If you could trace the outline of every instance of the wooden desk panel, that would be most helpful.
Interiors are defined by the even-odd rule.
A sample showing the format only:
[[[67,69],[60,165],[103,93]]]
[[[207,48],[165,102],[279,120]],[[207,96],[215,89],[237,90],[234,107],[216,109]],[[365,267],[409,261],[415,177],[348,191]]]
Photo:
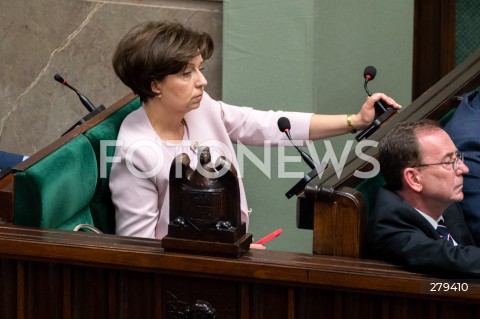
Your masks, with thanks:
[[[207,301],[216,310],[218,318],[417,318],[420,313],[422,317],[449,318],[473,318],[479,316],[480,285],[469,281],[468,292],[430,292],[430,283],[440,281],[434,278],[405,271],[391,264],[364,259],[284,252],[251,250],[240,259],[208,257],[163,252],[160,241],[155,240],[62,231],[53,231],[0,225],[0,318],[178,318],[198,300]]]

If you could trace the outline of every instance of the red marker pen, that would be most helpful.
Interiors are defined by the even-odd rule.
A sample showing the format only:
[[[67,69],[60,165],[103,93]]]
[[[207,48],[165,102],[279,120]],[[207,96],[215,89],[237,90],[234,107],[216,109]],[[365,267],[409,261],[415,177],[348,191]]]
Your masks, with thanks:
[[[253,243],[256,244],[264,244],[270,241],[280,235],[280,234],[284,231],[280,228],[266,236],[262,238],[255,242]]]

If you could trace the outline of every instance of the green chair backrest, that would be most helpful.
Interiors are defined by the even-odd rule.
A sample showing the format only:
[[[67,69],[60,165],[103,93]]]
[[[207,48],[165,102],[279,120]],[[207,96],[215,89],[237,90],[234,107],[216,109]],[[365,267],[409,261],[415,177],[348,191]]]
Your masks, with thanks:
[[[102,152],[101,148],[104,147],[104,156],[113,157],[115,150],[114,146],[105,147],[101,141],[115,141],[118,135],[120,126],[126,116],[133,111],[139,108],[141,104],[138,97],[129,103],[89,130],[84,133],[91,144],[95,154],[97,163],[97,172],[98,178],[94,195],[89,205],[92,215],[94,226],[104,233],[109,233],[113,234],[115,231],[115,213],[113,204],[111,200],[111,193],[109,187],[109,178],[111,167],[111,161],[102,160]],[[106,165],[104,177],[101,173],[102,165]]]
[[[71,140],[52,153],[24,171],[16,172],[15,177],[14,208],[14,224],[19,225],[44,228],[72,230],[79,224],[88,224],[94,226],[104,233],[115,233],[115,222],[114,209],[108,184],[108,177],[110,173],[111,163],[107,163],[106,176],[100,176],[101,155],[102,140],[114,142],[117,137],[120,126],[124,118],[131,112],[139,108],[141,104],[138,97],[87,131]],[[114,156],[115,147],[106,147],[106,154],[110,157]]]
[[[84,223],[93,224],[92,218],[88,204],[93,196],[97,179],[97,172],[96,157],[89,141],[85,136],[79,135],[25,171],[17,172],[15,176],[14,209],[14,224],[34,227],[72,230],[76,225]]]
[[[362,195],[365,201],[366,207],[366,223],[368,220],[369,214],[373,208],[375,204],[377,195],[379,188],[386,184],[382,174],[379,173],[374,177],[364,180],[354,188],[359,191]]]

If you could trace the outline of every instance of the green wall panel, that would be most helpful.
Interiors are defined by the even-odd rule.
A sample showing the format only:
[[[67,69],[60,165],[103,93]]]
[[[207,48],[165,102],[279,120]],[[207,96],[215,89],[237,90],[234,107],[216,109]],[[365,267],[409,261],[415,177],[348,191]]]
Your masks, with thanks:
[[[395,98],[402,105],[410,105],[411,97],[413,26],[413,1],[379,0],[356,1],[352,0],[330,1],[314,0],[224,0],[223,68],[223,100],[231,104],[252,106],[261,109],[280,109],[332,114],[357,112],[367,96],[363,89],[363,70],[368,65],[374,65],[378,69],[377,78],[369,84],[371,91],[383,91]],[[287,199],[284,194],[298,181],[299,177],[287,178],[279,177],[277,160],[279,152],[275,149],[271,151],[272,167],[267,175],[247,159],[243,171],[244,179],[249,205],[253,209],[249,231],[258,239],[278,228],[284,228],[284,233],[267,245],[268,249],[307,252],[312,252],[312,231],[296,229],[296,198]],[[314,149],[322,159],[329,144],[335,151],[335,156],[340,157],[348,141],[354,139],[352,134],[323,141],[315,142]],[[288,164],[285,171],[300,174],[310,171],[306,164],[300,162]],[[252,147],[252,151],[263,161],[264,157],[264,148]],[[290,148],[286,154],[294,156],[298,154]]]

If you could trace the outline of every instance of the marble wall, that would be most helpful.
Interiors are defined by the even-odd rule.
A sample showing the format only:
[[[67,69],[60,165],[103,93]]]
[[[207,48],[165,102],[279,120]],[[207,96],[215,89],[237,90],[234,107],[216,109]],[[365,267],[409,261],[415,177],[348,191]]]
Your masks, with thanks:
[[[216,44],[216,52],[206,64],[206,75],[209,80],[208,91],[214,98],[221,98],[223,0],[168,0],[111,0],[107,1],[85,0],[0,0],[0,150],[30,155],[56,140],[65,131],[88,113],[75,93],[54,80],[54,74],[60,73],[67,82],[90,99],[96,107],[102,104],[107,107],[130,92],[116,77],[111,66],[111,57],[116,45],[123,35],[135,25],[146,20],[171,20],[183,23],[195,29],[210,33]]]

